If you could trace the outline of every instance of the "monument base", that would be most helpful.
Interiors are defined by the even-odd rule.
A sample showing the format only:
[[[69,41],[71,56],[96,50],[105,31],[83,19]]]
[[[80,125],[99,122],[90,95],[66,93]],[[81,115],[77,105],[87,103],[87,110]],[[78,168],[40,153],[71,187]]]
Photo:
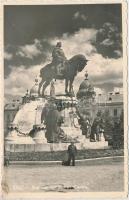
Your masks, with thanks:
[[[19,137],[18,136],[16,137],[6,137],[5,141],[5,145],[10,144],[24,144],[28,145],[36,143],[34,141],[31,137],[27,136],[23,136]]]
[[[5,151],[12,152],[51,152],[55,151],[55,152],[61,151],[65,151],[68,149],[68,145],[71,143],[55,143],[33,144],[20,144],[16,143],[18,144],[13,143],[15,144],[9,143],[5,143]],[[87,139],[85,139],[84,143],[75,143],[76,146],[78,150],[93,149],[107,149],[108,147],[108,142],[106,141],[91,142]]]

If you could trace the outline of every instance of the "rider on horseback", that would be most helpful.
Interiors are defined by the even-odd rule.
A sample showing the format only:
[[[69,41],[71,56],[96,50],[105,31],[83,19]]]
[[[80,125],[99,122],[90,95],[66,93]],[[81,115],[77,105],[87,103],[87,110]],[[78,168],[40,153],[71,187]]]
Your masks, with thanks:
[[[64,69],[64,62],[67,60],[64,53],[63,49],[60,47],[62,46],[61,42],[57,42],[57,43],[54,49],[53,50],[52,54],[53,60],[52,61],[52,65],[54,65],[56,74],[58,75],[62,75],[61,70],[63,67]]]

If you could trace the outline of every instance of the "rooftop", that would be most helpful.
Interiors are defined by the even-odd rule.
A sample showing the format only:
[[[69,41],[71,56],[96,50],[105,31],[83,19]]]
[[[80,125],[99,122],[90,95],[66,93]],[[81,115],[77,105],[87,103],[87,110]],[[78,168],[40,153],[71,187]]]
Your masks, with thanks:
[[[5,110],[14,110],[18,109],[21,104],[22,104],[22,98],[14,97],[14,99],[10,99],[10,102],[6,103],[4,107]]]
[[[17,110],[21,104],[16,102],[12,103],[14,102],[10,103],[9,103],[5,105],[4,110]]]
[[[102,94],[97,95],[96,97],[96,101],[99,103],[122,103],[123,101],[123,94],[117,92],[117,93]]]

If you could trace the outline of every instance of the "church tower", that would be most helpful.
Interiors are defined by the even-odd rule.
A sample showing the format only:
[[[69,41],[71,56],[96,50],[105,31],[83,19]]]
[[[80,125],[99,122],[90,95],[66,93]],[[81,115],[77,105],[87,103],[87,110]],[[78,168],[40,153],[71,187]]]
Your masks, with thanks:
[[[91,124],[92,124],[97,111],[96,107],[96,103],[95,99],[96,93],[95,93],[93,85],[91,84],[88,77],[88,73],[86,72],[84,81],[81,83],[79,89],[77,93],[78,105],[78,110],[80,114],[80,117],[86,120],[89,120]]]

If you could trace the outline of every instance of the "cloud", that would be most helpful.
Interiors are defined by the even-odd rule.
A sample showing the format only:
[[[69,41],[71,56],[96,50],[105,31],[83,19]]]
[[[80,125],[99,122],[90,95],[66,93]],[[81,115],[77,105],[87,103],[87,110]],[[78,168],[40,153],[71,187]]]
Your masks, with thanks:
[[[87,69],[89,76],[89,80],[93,85],[97,93],[103,93],[107,92],[112,91],[116,88],[122,87],[123,79],[123,63],[121,57],[116,59],[114,58],[104,57],[102,54],[98,53],[96,49],[93,44],[96,38],[97,30],[93,29],[81,29],[72,35],[66,33],[61,36],[63,37],[57,38],[58,37],[53,38],[49,38],[49,43],[51,46],[55,45],[57,41],[62,41],[62,47],[68,59],[77,54],[83,54],[90,60],[84,70],[78,74],[74,81],[74,85],[73,83],[75,93],[77,92],[81,83],[85,78],[84,74]],[[12,95],[19,95],[24,96],[26,89],[30,89],[34,84],[34,78],[38,75],[40,70],[45,64],[50,62],[49,57],[50,59],[50,53],[46,55],[48,59],[46,63],[42,63],[38,65],[33,65],[28,68],[24,65],[19,66],[12,66],[10,75],[5,79],[5,92],[6,96]],[[57,80],[55,84],[56,90],[56,94],[61,92],[64,93],[64,81]],[[48,86],[47,91],[49,95],[49,88]],[[40,41],[37,43],[40,44]]]
[[[108,38],[104,40],[99,44],[106,46],[112,46],[114,43],[114,41],[109,39],[110,38]]]
[[[97,94],[99,93],[103,93],[107,92],[112,91],[117,87],[117,88],[122,87],[122,81],[123,83],[122,74],[122,69],[123,71],[122,64],[122,58],[117,59],[113,59],[105,58],[98,54],[95,54],[90,57],[90,60],[88,64],[84,70],[77,75],[75,79],[73,84],[75,93],[77,93],[78,90],[80,85],[85,78],[85,72],[87,69],[89,76],[89,80],[94,87],[95,90]],[[30,90],[34,84],[34,81],[35,77],[39,75],[39,72],[42,67],[47,63],[43,63],[40,65],[36,65],[26,69],[25,66],[13,67],[11,72],[9,76],[5,80],[5,97],[6,95],[8,99],[10,97],[8,96],[13,94],[15,96],[17,95],[22,96],[24,95],[26,90],[28,89]],[[63,93],[64,93],[64,81],[57,80],[55,83],[56,93],[56,94]],[[48,87],[47,90],[47,94],[49,94],[49,91],[50,87]]]
[[[123,81],[123,63],[122,58],[115,59],[113,58],[106,58],[101,55],[96,53],[90,57],[90,62],[89,60],[87,67],[84,69],[87,70],[89,75],[89,79],[95,87],[100,88],[100,89],[105,91],[105,92],[114,90],[115,87],[122,87]],[[79,82],[83,79],[84,79],[84,71],[80,73],[79,72],[77,79],[78,83]]]
[[[116,57],[115,58],[121,57],[122,51],[122,37],[118,29],[114,24],[107,22],[105,23],[104,23],[102,27],[98,30],[96,37],[96,41],[95,45],[99,53],[100,53],[104,56],[108,56],[108,57],[112,58]]]
[[[78,12],[76,12],[73,17],[75,19],[77,19],[79,17],[80,13]]]
[[[93,44],[96,39],[96,35],[98,34],[98,31],[94,29],[81,29],[73,35],[64,34],[61,38],[55,38],[50,40],[51,44],[55,45],[58,40],[62,41],[62,47],[67,57],[68,58],[69,58],[79,53],[84,55],[90,60],[87,65],[83,71],[83,72],[79,73],[75,79],[74,90],[78,90],[80,84],[84,78],[84,74],[87,69],[89,74],[90,79],[95,87],[98,88],[97,91],[100,89],[107,92],[109,89],[109,91],[114,89],[114,87],[122,87],[123,77],[123,67],[122,58],[120,57],[116,59],[117,58],[112,58],[106,57],[99,53]],[[106,24],[104,27],[110,26],[110,24]],[[111,27],[110,27],[112,31],[116,29]],[[119,50],[115,52],[120,54],[120,53]]]
[[[32,58],[35,57],[41,54],[42,53],[41,50],[42,47],[40,41],[37,39],[35,39],[33,44],[27,44],[23,46],[20,46],[18,51],[17,54],[17,55],[21,57],[25,57],[30,59],[34,59]]]
[[[96,48],[92,45],[92,43],[96,38],[96,36],[97,30],[93,29],[80,29],[80,30],[76,32],[72,35],[70,35],[66,33],[60,38],[56,38],[56,37],[49,40],[49,41],[51,45],[55,45],[59,39],[62,43],[62,47],[65,53],[67,58],[69,58],[77,54],[83,54],[87,56],[89,56],[93,53],[96,52]]]
[[[37,74],[38,76],[39,72],[39,71],[42,66],[41,65],[38,65],[34,66],[30,68],[26,69],[25,66],[18,66],[20,67],[13,66],[10,74],[5,80],[5,94],[8,95],[12,95],[13,93],[14,97],[16,95],[22,96],[24,95],[26,90],[31,88],[34,84],[34,80]]]
[[[7,60],[12,60],[13,56],[14,55],[5,51],[4,54],[4,59]]]
[[[114,50],[114,52],[118,57],[122,57],[122,52],[119,50]]]
[[[81,13],[78,11],[76,12],[75,13],[73,17],[73,19],[80,19],[84,21],[87,21],[87,17],[88,18],[85,14]]]
[[[27,88],[30,92],[30,90],[34,84],[35,77],[38,77],[39,82],[41,79],[39,76],[40,69],[46,65],[48,63],[42,63],[39,65],[31,66],[31,68],[25,68],[27,67],[20,65],[22,66],[16,67],[18,66],[9,67],[12,68],[10,75],[5,79],[5,85],[4,83],[5,89],[5,102],[9,102],[12,98],[13,100],[12,96],[17,96],[21,97],[25,95]],[[64,92],[64,81],[57,80],[55,83],[56,91],[57,95],[58,94],[61,92],[65,93]],[[50,92],[50,87],[49,85],[45,93],[49,94]]]

